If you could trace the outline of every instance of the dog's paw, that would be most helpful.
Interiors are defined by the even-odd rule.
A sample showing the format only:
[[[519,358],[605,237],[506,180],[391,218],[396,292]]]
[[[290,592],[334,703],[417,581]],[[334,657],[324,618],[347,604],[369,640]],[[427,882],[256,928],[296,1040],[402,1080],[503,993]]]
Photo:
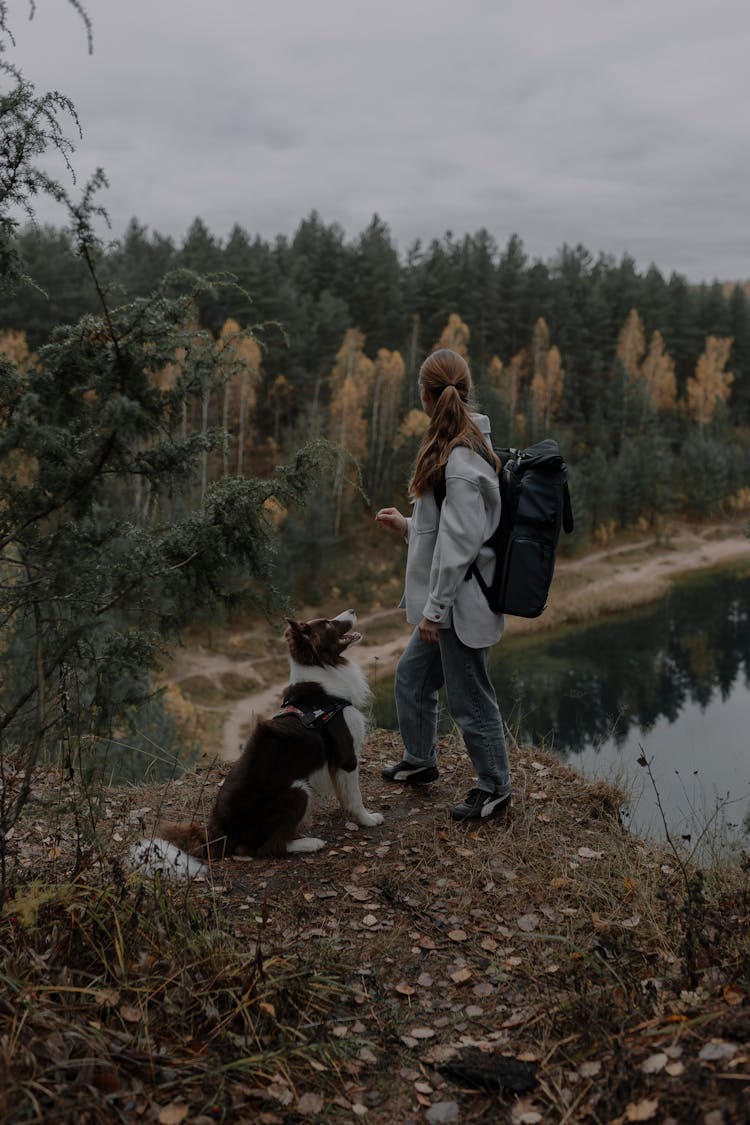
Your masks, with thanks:
[[[358,823],[362,826],[371,827],[379,825],[384,822],[384,815],[364,809],[358,816]]]
[[[287,853],[310,853],[318,851],[325,847],[325,842],[323,839],[314,837],[301,837],[293,840],[287,843]]]

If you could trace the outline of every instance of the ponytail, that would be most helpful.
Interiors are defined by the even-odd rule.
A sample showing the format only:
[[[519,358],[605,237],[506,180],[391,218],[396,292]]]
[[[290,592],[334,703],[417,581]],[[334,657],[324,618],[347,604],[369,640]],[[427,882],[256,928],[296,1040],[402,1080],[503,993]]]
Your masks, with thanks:
[[[428,429],[419,450],[409,488],[410,495],[417,497],[432,489],[440,479],[449,456],[455,446],[464,446],[477,452],[497,469],[499,461],[471,416],[471,400],[472,382],[468,365],[461,356],[449,349],[439,349],[427,358],[421,368],[419,378],[420,385],[435,403]]]

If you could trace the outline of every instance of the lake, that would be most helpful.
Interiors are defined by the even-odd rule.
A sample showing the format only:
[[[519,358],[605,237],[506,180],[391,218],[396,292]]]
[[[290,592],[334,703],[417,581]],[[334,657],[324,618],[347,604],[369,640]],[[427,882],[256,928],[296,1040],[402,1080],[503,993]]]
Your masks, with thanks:
[[[491,671],[506,726],[520,744],[531,744],[554,752],[587,776],[619,783],[630,794],[625,820],[640,835],[663,838],[665,817],[670,833],[696,841],[703,831],[710,841],[724,834],[743,839],[750,828],[750,563],[681,578],[662,599],[631,613],[609,616],[586,626],[567,627],[545,637],[504,639],[491,653]],[[379,727],[396,728],[391,682],[381,682],[376,689],[374,720]],[[643,753],[649,762],[654,781],[637,761]],[[665,815],[659,812],[656,791]],[[450,726],[446,715],[443,730]]]

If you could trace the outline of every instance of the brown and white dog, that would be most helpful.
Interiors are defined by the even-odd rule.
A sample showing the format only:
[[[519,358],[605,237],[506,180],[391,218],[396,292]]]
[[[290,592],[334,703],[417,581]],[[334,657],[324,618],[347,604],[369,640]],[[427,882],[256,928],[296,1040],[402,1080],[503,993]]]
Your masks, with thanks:
[[[356,614],[350,609],[332,619],[319,619],[307,622],[289,620],[285,635],[289,648],[290,682],[284,693],[281,711],[268,720],[259,720],[238,761],[232,766],[217,796],[206,827],[194,822],[158,825],[156,839],[139,841],[130,852],[130,865],[170,876],[192,875],[204,870],[201,860],[235,854],[264,857],[313,852],[325,847],[325,840],[305,834],[317,798],[335,796],[343,810],[360,825],[370,827],[383,823],[383,816],[364,808],[359,785],[359,758],[367,727],[361,709],[372,697],[362,670],[348,657],[348,648],[362,640],[356,629]]]

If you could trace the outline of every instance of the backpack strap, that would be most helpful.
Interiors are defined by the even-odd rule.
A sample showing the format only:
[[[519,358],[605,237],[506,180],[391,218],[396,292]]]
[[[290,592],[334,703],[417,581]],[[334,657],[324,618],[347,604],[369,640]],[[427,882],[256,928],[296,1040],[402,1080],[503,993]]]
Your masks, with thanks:
[[[442,465],[440,478],[433,488],[434,496],[439,512],[445,499],[447,491],[446,478],[446,464]],[[481,458],[494,468],[493,462],[480,451],[475,450]],[[495,448],[491,450],[497,457],[501,453],[512,452],[516,451],[499,450]],[[504,459],[500,456],[501,466]],[[471,448],[462,445],[463,448]],[[453,447],[458,448],[459,446]]]
[[[574,520],[568,484],[566,479],[563,490],[563,502],[562,525],[565,532],[569,535],[574,529]]]

